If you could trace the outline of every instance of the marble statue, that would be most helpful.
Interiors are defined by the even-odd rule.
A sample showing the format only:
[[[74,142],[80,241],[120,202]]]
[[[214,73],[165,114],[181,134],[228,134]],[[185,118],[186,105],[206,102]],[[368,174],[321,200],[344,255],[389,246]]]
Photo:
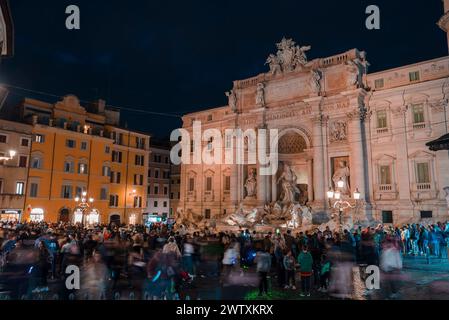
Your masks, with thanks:
[[[265,100],[264,85],[263,83],[259,83],[257,84],[256,101],[256,105],[263,106],[265,105]]]
[[[229,90],[231,91],[225,93],[225,94],[228,98],[228,104],[232,111],[235,112],[237,111],[237,98],[235,92],[233,90]]]
[[[265,64],[268,64],[269,66],[271,75],[274,75],[278,73],[282,72],[279,58],[275,55],[271,53],[267,59]]]
[[[319,70],[312,70],[311,73],[311,77],[309,85],[312,92],[316,94],[319,94],[321,90],[321,84],[320,82],[321,78],[321,74]]]
[[[299,189],[296,185],[297,177],[296,175],[289,165],[285,164],[284,163],[284,168],[283,172],[277,181],[278,184],[281,183],[282,191],[281,197],[280,197],[282,202],[287,203],[291,203],[295,202],[295,196],[296,194],[300,194],[300,190]]]
[[[270,68],[270,72],[272,75],[278,72],[289,72],[295,70],[301,70],[307,63],[307,55],[304,53],[312,48],[309,46],[299,46],[291,39],[287,39],[284,37],[280,42],[276,44],[278,50],[276,55],[270,54],[265,64],[269,64]]]
[[[331,124],[330,129],[330,142],[345,141],[347,138],[347,126],[346,122],[342,121],[336,121]]]
[[[335,172],[332,178],[332,180],[334,183],[335,188],[338,188],[338,181],[342,180],[344,183],[343,187],[338,190],[344,195],[348,195],[349,193],[350,188],[349,183],[350,169],[349,169],[344,161],[338,161],[338,166],[335,170]]]
[[[246,186],[245,187],[247,194],[247,198],[252,198],[256,197],[257,188],[257,184],[256,173],[255,169],[252,169],[249,174],[244,186]]]
[[[347,69],[348,75],[347,86],[350,87],[355,86],[359,87],[359,68],[357,64],[353,61],[352,62],[351,60],[347,62]]]

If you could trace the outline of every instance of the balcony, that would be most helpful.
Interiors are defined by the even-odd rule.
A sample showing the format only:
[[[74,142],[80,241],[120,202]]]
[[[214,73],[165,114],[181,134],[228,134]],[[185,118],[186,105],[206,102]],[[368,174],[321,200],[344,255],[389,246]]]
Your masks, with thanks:
[[[379,184],[377,185],[376,185],[374,194],[375,200],[393,200],[397,199],[398,194],[396,186],[396,184]]]
[[[0,194],[0,208],[23,208],[24,203],[25,195],[15,194]]]
[[[412,198],[414,201],[418,201],[436,199],[438,194],[438,192],[434,183],[430,182],[426,183],[413,183],[412,186],[411,194]]]
[[[195,202],[196,200],[196,192],[194,191],[188,191],[187,194],[187,202]]]
[[[414,123],[413,125],[413,129],[417,130],[418,129],[425,129],[426,127],[426,123],[422,122],[420,123]]]
[[[388,128],[378,128],[376,130],[378,135],[379,134],[386,134],[390,131],[389,130]]]
[[[214,192],[211,190],[209,190],[204,192],[204,200],[205,202],[209,202],[214,201]]]

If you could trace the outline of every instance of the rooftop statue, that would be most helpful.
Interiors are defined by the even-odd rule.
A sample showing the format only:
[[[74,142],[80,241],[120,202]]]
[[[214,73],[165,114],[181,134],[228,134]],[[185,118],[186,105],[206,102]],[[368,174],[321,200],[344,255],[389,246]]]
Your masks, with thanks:
[[[269,64],[270,69],[270,73],[273,75],[279,72],[288,72],[296,70],[301,70],[307,63],[307,57],[305,52],[312,48],[309,46],[302,46],[296,45],[295,41],[291,39],[287,39],[284,37],[280,42],[276,44],[278,50],[276,55],[270,54],[265,64]]]

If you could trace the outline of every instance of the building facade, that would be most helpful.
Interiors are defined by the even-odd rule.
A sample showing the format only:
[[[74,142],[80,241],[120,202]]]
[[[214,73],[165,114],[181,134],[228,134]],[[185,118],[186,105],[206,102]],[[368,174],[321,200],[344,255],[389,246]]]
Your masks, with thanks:
[[[168,217],[170,210],[170,153],[169,146],[162,143],[153,143],[150,149],[150,152],[148,172],[148,189],[147,191],[148,195],[146,213],[149,215],[157,215],[163,217]]]
[[[82,107],[76,96],[68,95],[63,100],[53,104],[26,98],[21,106],[21,120],[31,124],[33,137],[31,146],[30,161],[25,201],[25,220],[59,222],[94,222],[142,223],[143,200],[146,196],[146,176],[149,142],[150,136],[118,127],[120,114],[118,110],[105,107],[105,102],[101,100],[94,104]],[[91,210],[84,214],[75,198],[83,198],[92,199]]]
[[[6,159],[0,160],[0,220],[5,221],[20,221],[23,213],[28,172],[29,161],[32,137],[32,128],[30,125],[22,124],[5,120],[0,120],[0,157],[6,157]]]
[[[171,218],[173,218],[178,210],[181,194],[181,167],[182,166],[178,165],[171,164],[170,175],[170,211],[169,213]]]
[[[447,132],[449,117],[448,103],[449,93],[449,56],[375,73],[369,75],[366,53],[355,49],[332,56],[308,61],[306,54],[310,46],[298,47],[293,40],[284,38],[277,46],[277,53],[268,56],[269,71],[248,79],[234,81],[232,90],[226,93],[230,103],[225,106],[188,114],[183,117],[183,128],[193,137],[195,120],[201,122],[202,141],[198,144],[193,138],[190,143],[190,163],[184,162],[181,167],[181,199],[179,205],[179,215],[199,222],[222,219],[241,208],[256,208],[260,210],[272,203],[298,202],[311,207],[314,220],[319,223],[317,217],[330,216],[335,210],[327,197],[327,192],[340,190],[343,198],[355,205],[355,209],[345,210],[345,216],[357,216],[363,220],[398,224],[425,219],[439,221],[448,220],[447,192],[449,184],[449,157],[447,152],[430,152],[425,144]],[[272,175],[260,175],[264,165],[257,157],[255,162],[248,161],[251,141],[245,134],[246,130],[258,133],[262,129],[277,129],[279,134],[278,145],[270,150],[278,152],[278,171]],[[196,149],[209,153],[221,152],[221,160],[215,164],[192,163]],[[226,136],[227,129],[240,129],[244,137],[241,148],[234,136]],[[235,161],[238,147],[248,155],[242,164]],[[207,129],[219,129],[222,138],[207,136]],[[230,151],[234,161],[225,160],[226,151]],[[360,201],[352,198],[355,191],[360,193]],[[337,185],[341,179],[344,183],[343,189]],[[215,145],[216,139],[224,143]],[[449,1],[445,1],[447,13]]]

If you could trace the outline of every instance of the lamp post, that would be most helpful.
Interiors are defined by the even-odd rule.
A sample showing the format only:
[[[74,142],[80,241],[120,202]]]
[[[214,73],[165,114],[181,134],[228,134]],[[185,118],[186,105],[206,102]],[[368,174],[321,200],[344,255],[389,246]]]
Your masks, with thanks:
[[[76,203],[78,208],[80,209],[82,214],[81,223],[82,227],[84,227],[84,220],[86,212],[90,209],[92,204],[93,204],[94,200],[92,197],[87,198],[87,192],[85,191],[83,191],[81,197],[77,196],[74,199]]]
[[[16,154],[16,151],[12,150],[9,151],[9,156],[0,156],[0,161],[5,161],[12,160]]]
[[[331,200],[335,200],[333,207],[334,209],[338,209],[339,228],[340,236],[343,231],[342,219],[343,211],[349,208],[356,208],[361,195],[357,187],[353,194],[353,197],[355,201],[355,206],[348,201],[342,199],[342,194],[340,190],[345,186],[345,182],[341,179],[337,183],[337,190],[335,191],[330,187],[327,195],[330,204]],[[354,222],[354,216],[352,216],[353,224]]]

